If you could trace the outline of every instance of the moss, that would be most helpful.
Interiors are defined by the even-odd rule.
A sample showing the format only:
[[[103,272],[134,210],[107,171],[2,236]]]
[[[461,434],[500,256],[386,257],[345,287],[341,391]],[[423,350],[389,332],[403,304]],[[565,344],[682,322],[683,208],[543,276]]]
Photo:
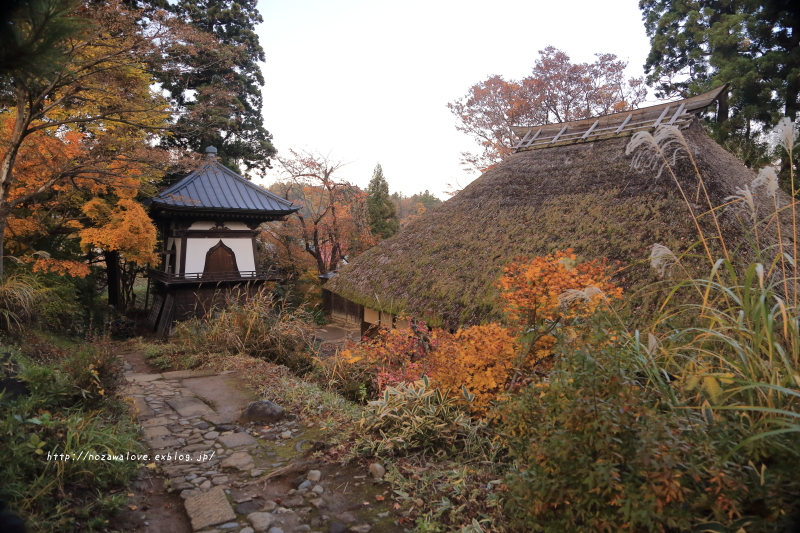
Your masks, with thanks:
[[[409,225],[396,236],[363,253],[325,287],[363,306],[425,318],[449,327],[479,323],[500,318],[495,306],[498,291],[494,285],[505,265],[517,256],[538,256],[571,247],[582,261],[606,257],[622,268],[615,280],[626,288],[631,314],[641,314],[642,309],[651,309],[661,296],[641,289],[658,280],[649,267],[650,246],[658,242],[678,254],[689,251],[698,237],[687,207],[667,172],[659,178],[632,170],[630,160],[624,153],[628,138],[615,138],[602,141],[519,153],[478,178],[455,197]],[[713,200],[718,205],[748,183],[756,176],[713,142],[697,125],[685,132]],[[697,187],[696,173],[686,157],[679,161],[676,172],[685,190],[694,191]],[[734,212],[723,213],[725,238],[731,243],[743,242]],[[710,235],[716,234],[710,217],[704,216],[704,230]],[[697,268],[707,268],[702,261],[693,261]],[[695,205],[698,216],[704,209]]]

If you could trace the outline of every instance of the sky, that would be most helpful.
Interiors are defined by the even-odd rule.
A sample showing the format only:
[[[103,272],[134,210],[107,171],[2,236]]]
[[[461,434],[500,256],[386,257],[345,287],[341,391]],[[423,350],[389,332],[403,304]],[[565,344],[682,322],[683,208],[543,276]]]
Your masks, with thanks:
[[[551,45],[567,53],[573,62],[593,62],[595,53],[611,53],[628,62],[628,76],[641,76],[649,45],[636,0],[499,1],[453,0],[406,0],[402,2],[373,0],[258,0],[258,8],[265,22],[256,28],[267,58],[262,67],[266,82],[263,89],[265,126],[272,133],[279,155],[287,156],[290,149],[318,152],[332,160],[348,163],[338,171],[339,178],[365,188],[379,162],[391,189],[409,195],[426,190],[445,200],[449,183],[459,189],[479,176],[460,165],[461,151],[477,151],[478,145],[467,135],[455,129],[456,119],[445,105],[465,95],[471,86],[497,73],[507,79],[520,79],[529,75],[539,51]],[[271,171],[259,182],[267,184],[280,178],[279,165],[275,160]]]

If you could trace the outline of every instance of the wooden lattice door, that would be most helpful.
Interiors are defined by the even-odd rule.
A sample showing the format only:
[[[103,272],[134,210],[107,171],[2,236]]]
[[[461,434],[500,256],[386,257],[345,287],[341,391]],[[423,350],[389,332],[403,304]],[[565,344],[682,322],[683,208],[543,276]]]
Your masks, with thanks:
[[[203,275],[216,273],[220,274],[224,273],[226,277],[239,277],[239,272],[236,260],[235,253],[220,240],[218,243],[207,252]]]

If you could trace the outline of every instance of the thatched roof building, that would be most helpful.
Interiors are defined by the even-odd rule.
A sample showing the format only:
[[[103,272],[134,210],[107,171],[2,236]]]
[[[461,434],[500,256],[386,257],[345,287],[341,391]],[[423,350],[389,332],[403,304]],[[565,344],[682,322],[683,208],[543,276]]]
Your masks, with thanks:
[[[404,228],[400,233],[360,255],[325,285],[330,299],[347,300],[361,307],[362,321],[401,313],[451,328],[499,317],[495,307],[498,291],[495,285],[506,264],[518,256],[532,257],[571,247],[582,261],[603,257],[629,265],[617,280],[629,289],[640,287],[657,279],[647,261],[654,242],[681,253],[697,240],[697,232],[672,177],[666,172],[657,178],[657,171],[641,172],[631,167],[632,156],[626,155],[626,147],[635,131],[654,130],[658,124],[670,123],[681,128],[715,205],[720,205],[755,178],[755,174],[708,137],[695,115],[715,101],[723,88],[691,99],[604,117],[536,128],[521,128],[516,132],[522,139],[516,153],[472,182],[454,197]],[[679,157],[676,169],[680,181],[694,199],[699,183],[688,157]],[[725,230],[734,241],[740,224],[730,212],[723,216]],[[696,213],[706,211],[707,206],[697,205]]]

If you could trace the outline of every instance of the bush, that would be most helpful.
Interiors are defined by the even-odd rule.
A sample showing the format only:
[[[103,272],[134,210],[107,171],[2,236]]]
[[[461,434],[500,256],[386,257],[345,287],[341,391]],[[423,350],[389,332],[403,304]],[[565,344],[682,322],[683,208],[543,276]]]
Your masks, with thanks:
[[[448,456],[463,454],[469,456],[486,451],[487,443],[483,437],[486,433],[486,426],[482,423],[474,421],[448,394],[434,387],[426,376],[419,381],[386,388],[381,399],[369,402],[361,422],[361,427],[368,436],[360,443],[369,453],[377,455],[404,455],[417,452]]]
[[[691,530],[736,531],[747,524],[747,531],[775,531],[776,521],[797,510],[800,485],[791,472],[792,454],[780,448],[792,441],[788,439],[758,448],[735,448],[751,429],[746,419],[702,416],[691,410],[671,406],[661,394],[644,386],[642,375],[631,364],[623,345],[586,348],[562,357],[549,381],[531,385],[496,410],[502,437],[520,468],[508,477],[507,513],[513,526],[526,531],[560,532],[567,531],[680,531]],[[796,443],[789,446],[800,452]]]
[[[284,365],[299,373],[305,373],[310,369],[312,361],[309,355],[312,336],[312,319],[303,309],[290,309],[275,300],[271,294],[263,290],[241,301],[232,298],[223,309],[201,319],[196,318],[177,324],[176,331],[178,341],[188,354],[215,353],[241,353]]]
[[[51,532],[81,530],[106,530],[111,513],[126,502],[124,486],[132,479],[140,465],[134,460],[58,460],[55,455],[89,453],[120,455],[141,453],[137,429],[123,418],[116,418],[111,414],[120,412],[118,400],[108,399],[117,379],[115,360],[110,352],[91,346],[83,346],[51,364],[40,364],[20,356],[15,357],[22,369],[19,376],[28,386],[31,394],[12,401],[0,395],[0,432],[4,437],[0,452],[0,501],[8,502],[12,510],[27,518],[29,530]]]

